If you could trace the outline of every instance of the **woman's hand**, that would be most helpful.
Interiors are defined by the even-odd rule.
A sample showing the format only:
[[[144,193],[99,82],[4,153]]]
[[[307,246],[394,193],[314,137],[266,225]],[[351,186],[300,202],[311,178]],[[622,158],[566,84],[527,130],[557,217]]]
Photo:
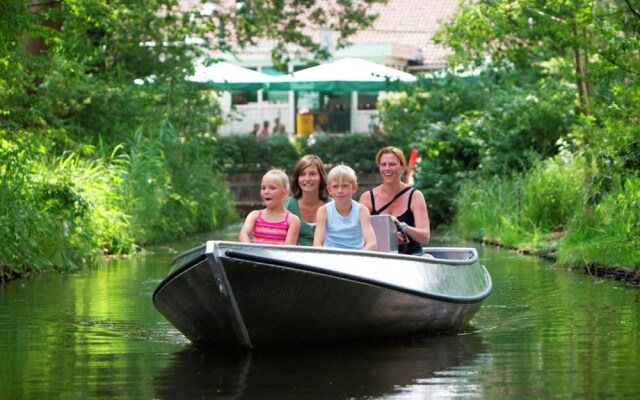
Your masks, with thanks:
[[[401,222],[394,216],[392,216],[392,219],[397,228],[397,236],[398,244],[405,244],[409,242],[409,238],[406,232],[407,226],[408,226],[405,222]]]

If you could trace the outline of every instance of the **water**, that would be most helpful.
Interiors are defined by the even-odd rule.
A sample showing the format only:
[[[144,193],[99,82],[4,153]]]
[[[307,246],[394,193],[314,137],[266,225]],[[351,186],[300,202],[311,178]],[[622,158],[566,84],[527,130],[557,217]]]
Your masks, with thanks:
[[[608,398],[639,398],[640,388],[634,378],[640,365],[639,336],[640,292],[615,281],[596,281],[581,272],[553,268],[548,262],[492,248],[479,248],[481,257],[494,279],[494,292],[469,326],[459,334],[364,346],[244,351],[205,351],[195,348],[154,310],[150,294],[169,270],[169,261],[179,252],[212,237],[208,235],[160,249],[144,256],[108,261],[98,268],[67,275],[52,274],[33,276],[0,287],[0,399],[227,399],[231,398],[292,399],[384,399]],[[469,246],[469,243],[438,243],[438,245]],[[230,232],[219,232],[216,238],[229,238]]]

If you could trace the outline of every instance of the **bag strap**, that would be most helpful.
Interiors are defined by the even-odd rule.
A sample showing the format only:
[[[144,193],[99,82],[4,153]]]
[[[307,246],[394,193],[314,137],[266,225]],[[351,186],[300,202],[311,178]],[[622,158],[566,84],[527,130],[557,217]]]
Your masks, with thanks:
[[[402,190],[395,195],[390,201],[378,210],[378,213],[380,213],[390,206],[394,201],[395,201],[401,196],[408,191],[412,189],[412,187],[410,186],[408,186]]]

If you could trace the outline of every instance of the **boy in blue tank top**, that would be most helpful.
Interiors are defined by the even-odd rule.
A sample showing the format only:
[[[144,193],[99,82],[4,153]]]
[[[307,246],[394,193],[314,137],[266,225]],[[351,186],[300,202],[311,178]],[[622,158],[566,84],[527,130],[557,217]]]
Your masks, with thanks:
[[[370,211],[352,198],[358,188],[356,175],[353,169],[345,165],[338,165],[329,172],[327,179],[327,189],[333,200],[318,209],[316,217],[316,228],[314,236],[313,245],[319,247],[327,247],[349,249],[360,249],[377,251],[376,237],[370,219]]]

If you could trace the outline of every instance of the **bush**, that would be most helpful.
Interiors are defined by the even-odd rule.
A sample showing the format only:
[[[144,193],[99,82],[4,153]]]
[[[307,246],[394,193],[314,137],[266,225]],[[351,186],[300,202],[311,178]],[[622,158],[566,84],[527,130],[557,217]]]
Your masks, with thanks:
[[[584,198],[584,178],[585,174],[583,166],[575,160],[558,158],[539,163],[528,173],[519,174],[509,178],[494,177],[488,180],[469,181],[462,185],[457,201],[458,212],[454,221],[454,229],[458,235],[474,239],[496,241],[506,246],[518,248],[528,247],[540,250],[548,244],[546,239],[558,231],[562,231],[572,222],[582,206]]]
[[[0,281],[32,270],[36,271],[52,268],[60,270],[73,269],[93,260],[100,252],[95,239],[95,233],[91,210],[91,206],[74,180],[73,173],[79,171],[68,167],[68,161],[52,162],[39,153],[12,148],[6,141],[0,148],[0,228],[4,241],[0,251]]]
[[[126,213],[131,216],[131,223],[137,239],[141,244],[160,243],[182,238],[189,234],[212,230],[237,219],[232,196],[227,187],[225,177],[222,173],[214,171],[212,166],[216,148],[216,141],[212,138],[188,138],[183,141],[178,140],[176,132],[170,124],[166,123],[158,130],[147,132],[143,129],[138,130],[122,153],[122,162],[127,175],[123,188],[123,192],[126,199]]]
[[[570,225],[567,233],[559,248],[559,262],[566,265],[581,267],[588,263],[622,267],[640,267],[640,177],[630,177],[613,191],[603,197],[598,205],[589,205],[583,208]]]
[[[373,136],[358,134],[346,134],[342,135],[328,135],[318,138],[312,146],[308,145],[306,138],[296,138],[276,135],[266,138],[258,138],[248,135],[239,135],[225,136],[218,139],[219,149],[215,164],[216,169],[227,172],[262,172],[274,167],[284,169],[287,173],[292,173],[295,164],[302,155],[312,153],[318,155],[327,166],[343,163],[349,165],[359,172],[367,172],[376,171],[375,156],[380,147],[392,144],[401,147],[407,147],[392,142],[392,138],[385,135],[379,136]],[[404,148],[406,155],[410,149]]]

